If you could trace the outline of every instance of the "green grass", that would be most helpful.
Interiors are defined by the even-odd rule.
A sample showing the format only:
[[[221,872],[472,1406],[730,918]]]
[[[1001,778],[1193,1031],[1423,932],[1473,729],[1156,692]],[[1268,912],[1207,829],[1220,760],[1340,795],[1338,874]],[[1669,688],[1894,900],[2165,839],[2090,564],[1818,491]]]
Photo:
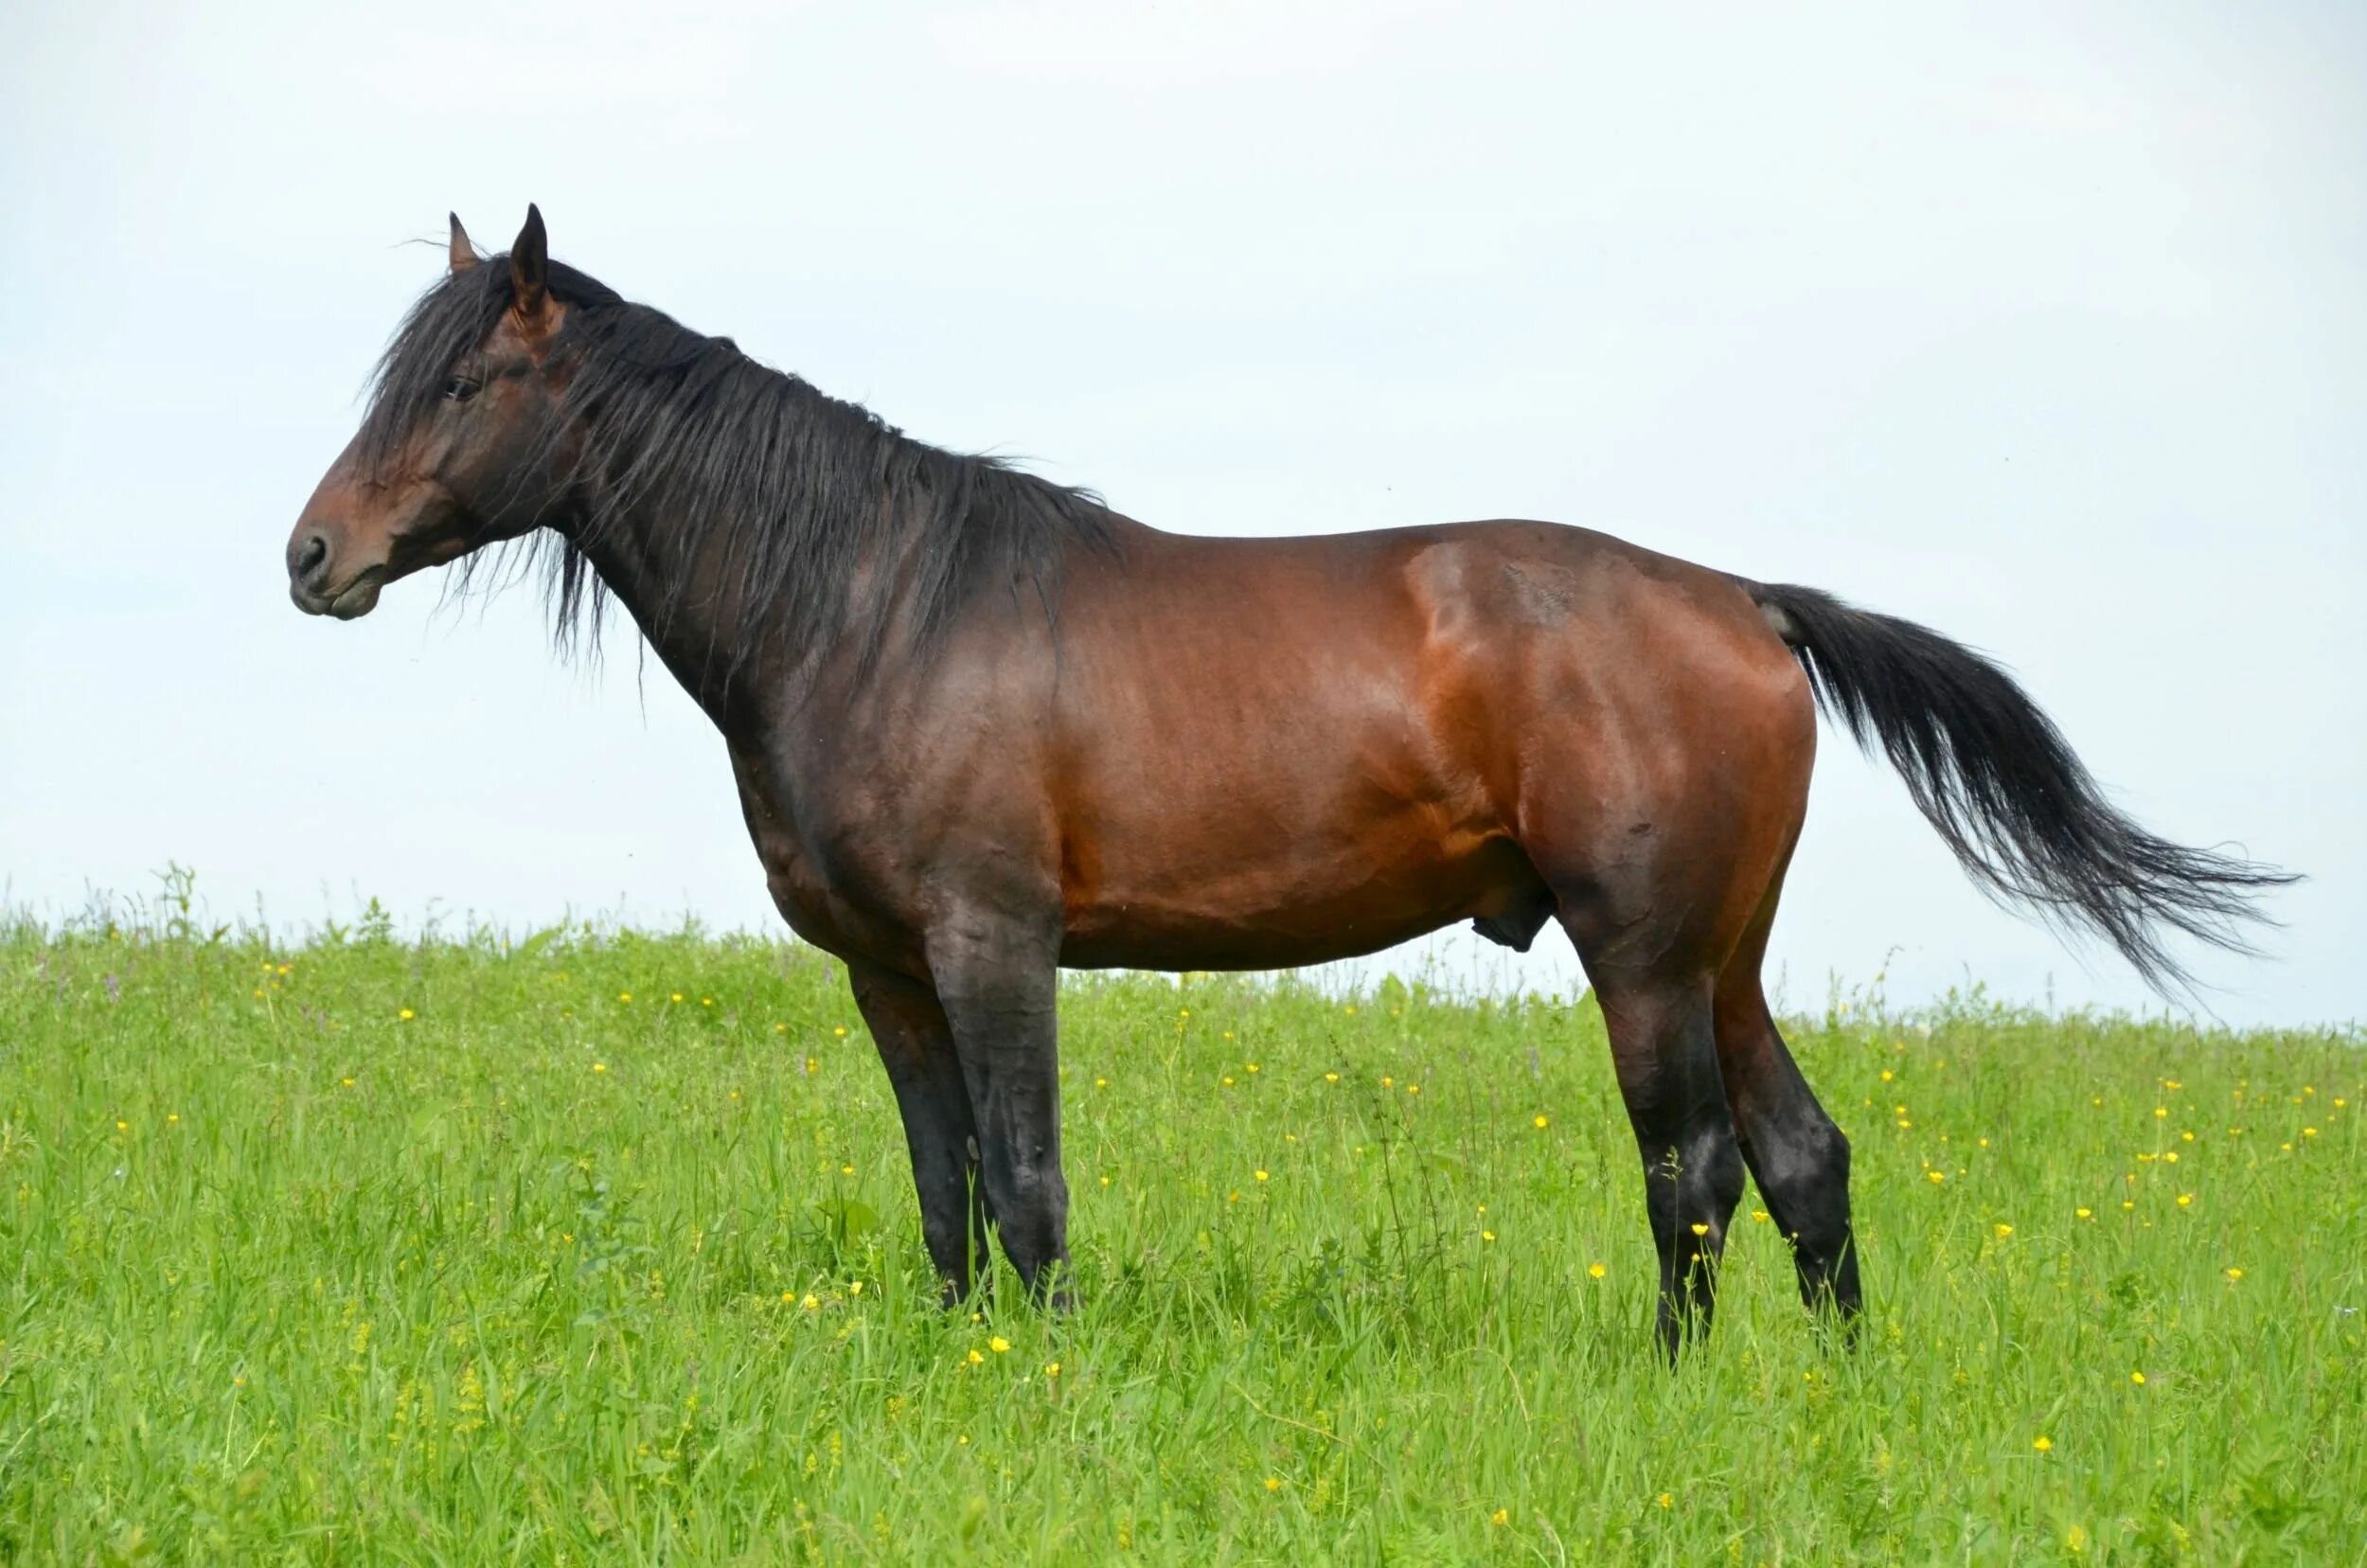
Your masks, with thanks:
[[[1400,986],[1345,998],[1288,981],[1079,979],[1064,994],[1065,1128],[1080,1308],[1058,1320],[1025,1308],[1008,1279],[982,1320],[934,1308],[893,1103],[834,966],[811,951],[752,941],[588,933],[402,943],[370,930],[288,952],[233,935],[62,932],[18,923],[0,949],[0,1556],[12,1559],[665,1560],[1298,1561],[2359,1560],[2367,1535],[2367,1197],[2361,1041],[1954,1007],[1913,1022],[1838,1009],[1789,1031],[1807,1074],[1852,1138],[1870,1317],[1855,1352],[1831,1350],[1804,1317],[1772,1226],[1738,1221],[1714,1342],[1672,1374],[1655,1352],[1640,1175],[1591,1003],[1468,1003]]]

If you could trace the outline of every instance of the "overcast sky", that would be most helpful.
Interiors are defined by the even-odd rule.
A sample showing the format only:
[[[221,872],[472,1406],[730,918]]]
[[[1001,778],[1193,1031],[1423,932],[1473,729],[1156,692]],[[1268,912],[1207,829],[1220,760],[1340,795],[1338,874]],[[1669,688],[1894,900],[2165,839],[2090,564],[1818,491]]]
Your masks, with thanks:
[[[304,619],[287,604],[280,549],[304,498],[353,427],[364,374],[407,302],[437,276],[446,208],[502,249],[534,199],[563,259],[943,445],[1012,453],[1170,529],[1268,535],[1517,514],[1585,524],[1753,578],[1806,582],[1926,621],[2010,662],[2122,801],[2156,829],[2304,869],[2265,962],[2205,958],[2219,1018],[2305,1023],[2361,1017],[2367,771],[2367,12],[2355,5],[1644,9],[1342,3],[632,6],[181,7],[33,0],[0,9],[0,877],[9,901],[62,917],[96,888],[141,892],[168,860],[194,865],[215,909],[299,926],[376,895],[406,917],[482,915],[523,929],[568,912],[774,929],[718,737],[626,635],[596,673],[555,662],[531,592],[438,612],[438,579],[412,579],[353,625]],[[1772,957],[1794,1007],[1884,970],[1895,1001],[1978,980],[2010,998],[2144,1006],[2127,970],[1992,909],[1962,878],[1897,785],[1829,731]],[[1522,960],[1456,935],[1392,956],[1494,984],[1570,985],[1576,965],[1557,935]]]

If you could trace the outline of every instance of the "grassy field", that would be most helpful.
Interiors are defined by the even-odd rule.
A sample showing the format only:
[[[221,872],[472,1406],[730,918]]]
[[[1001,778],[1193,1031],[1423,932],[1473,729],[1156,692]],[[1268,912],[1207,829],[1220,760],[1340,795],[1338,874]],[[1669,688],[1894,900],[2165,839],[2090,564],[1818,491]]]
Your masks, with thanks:
[[[1065,994],[1065,1117],[1080,1310],[1051,1320],[1009,1288],[980,1316],[934,1308],[891,1097],[834,967],[810,949],[568,930],[525,940],[392,940],[381,923],[289,951],[226,933],[49,932],[21,922],[0,934],[0,1555],[11,1559],[1294,1561],[2360,1560],[2367,1548],[2367,1058],[2358,1036],[2216,1036],[2181,1026],[1956,1008],[1909,1021],[1838,1008],[1789,1031],[1810,1078],[1851,1136],[1871,1312],[1855,1352],[1830,1350],[1804,1318],[1772,1226],[1739,1222],[1715,1341],[1672,1375],[1650,1337],[1652,1262],[1634,1153],[1589,1002],[1467,1003],[1394,984],[1359,997],[1230,978],[1077,980]]]

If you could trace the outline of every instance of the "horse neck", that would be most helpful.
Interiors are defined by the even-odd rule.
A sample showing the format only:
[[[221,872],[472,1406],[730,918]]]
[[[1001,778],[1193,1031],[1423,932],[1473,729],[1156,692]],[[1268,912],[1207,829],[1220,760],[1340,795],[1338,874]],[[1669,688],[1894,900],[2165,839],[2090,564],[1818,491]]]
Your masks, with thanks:
[[[648,508],[607,519],[599,528],[570,532],[575,543],[612,596],[625,608],[650,647],[690,697],[729,737],[758,694],[773,696],[784,685],[801,682],[813,658],[786,627],[760,624],[740,607],[743,596],[728,584],[724,541],[709,533],[698,553],[686,559],[671,543],[683,536],[678,520]]]

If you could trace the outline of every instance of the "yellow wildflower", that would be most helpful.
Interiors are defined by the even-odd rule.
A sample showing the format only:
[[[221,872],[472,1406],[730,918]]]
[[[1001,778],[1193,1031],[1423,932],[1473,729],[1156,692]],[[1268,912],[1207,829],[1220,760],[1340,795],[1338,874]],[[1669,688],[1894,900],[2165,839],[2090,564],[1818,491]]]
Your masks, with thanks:
[[[2036,1451],[2041,1453],[2050,1452],[2054,1445],[2050,1437],[2044,1434],[2039,1434],[2034,1439],[2033,1446]]]

